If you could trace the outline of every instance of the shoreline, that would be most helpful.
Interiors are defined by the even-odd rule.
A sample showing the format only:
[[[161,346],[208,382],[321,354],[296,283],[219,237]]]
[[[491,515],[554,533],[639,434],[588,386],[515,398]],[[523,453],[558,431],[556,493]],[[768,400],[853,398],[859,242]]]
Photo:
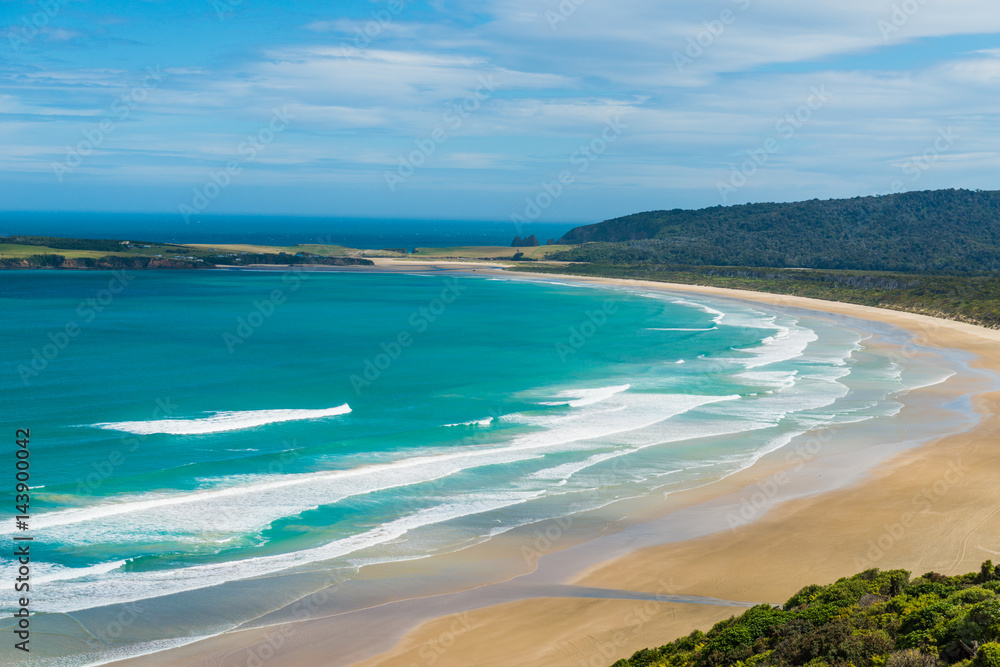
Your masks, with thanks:
[[[697,627],[704,628],[735,613],[732,607],[678,603],[669,596],[688,595],[722,599],[780,603],[804,584],[826,582],[815,576],[802,580],[790,576],[792,590],[779,599],[783,587],[774,582],[773,572],[791,571],[768,555],[769,586],[753,586],[761,568],[745,565],[742,573],[719,581],[718,572],[730,568],[736,555],[757,542],[800,532],[782,523],[791,506],[811,506],[832,495],[859,494],[909,459],[921,459],[928,445],[893,453],[866,474],[865,479],[831,491],[786,499],[735,533],[724,530],[656,546],[638,545],[625,554],[596,562],[576,573],[567,584],[608,591],[645,593],[653,599],[593,598],[521,595],[521,599],[483,596],[466,610],[439,605],[401,623],[397,615],[393,638],[399,639],[395,646],[377,655],[337,656],[336,664],[357,664],[365,667],[432,664],[449,665],[490,664],[609,664],[641,648],[663,644]],[[636,289],[694,293],[808,310],[814,315],[841,315],[882,322],[916,333],[927,345],[944,349],[975,349],[973,342],[945,340],[949,335],[981,340],[980,345],[1000,341],[1000,332],[919,315],[799,297],[642,281],[545,274],[508,273],[496,265],[382,260],[400,271],[427,270],[466,273],[473,265],[477,273],[501,275],[516,280],[550,281],[555,279]],[[183,664],[195,665],[246,664],[246,656],[259,654],[286,627],[295,626],[292,640],[272,649],[281,656],[281,665],[335,664],[316,660],[325,644],[329,649],[330,619],[319,619],[239,630],[150,655],[107,664],[126,665]],[[720,482],[682,494],[694,499],[687,507],[714,502],[782,471],[780,464],[765,457],[752,466]],[[980,432],[996,410],[977,403],[977,411],[983,418],[971,433]],[[326,270],[382,272],[378,267],[322,267]],[[926,388],[930,406],[944,393],[940,389]],[[439,645],[443,637],[448,640],[447,651],[427,653],[429,647]],[[717,569],[705,571],[705,550],[712,554]],[[550,655],[552,646],[572,646],[567,655]],[[483,656],[504,655],[503,661],[482,663]],[[856,567],[834,572],[835,578],[855,573]],[[984,367],[1000,370],[1000,355]],[[517,636],[517,654],[511,654],[510,638]],[[969,434],[964,432],[939,439],[945,441]],[[637,526],[656,520],[647,515]],[[767,538],[756,537],[762,525]],[[661,563],[671,563],[668,574]],[[453,560],[465,558],[460,551]]]

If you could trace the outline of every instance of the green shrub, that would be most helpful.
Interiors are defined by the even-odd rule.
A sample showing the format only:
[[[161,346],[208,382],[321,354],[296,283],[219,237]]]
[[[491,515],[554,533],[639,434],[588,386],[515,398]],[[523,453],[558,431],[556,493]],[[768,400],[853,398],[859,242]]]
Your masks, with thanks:
[[[901,570],[882,572],[873,569],[825,586],[806,586],[779,609],[758,604],[744,613],[716,624],[708,633],[697,632],[659,648],[640,651],[630,659],[617,662],[614,667],[940,667],[1000,667],[1000,601],[994,591],[997,581],[975,582],[996,569],[991,563],[979,572],[950,578],[930,573],[908,583],[909,574]]]
[[[892,653],[885,662],[885,667],[937,667],[943,663],[936,656],[911,649]]]
[[[954,604],[973,604],[997,598],[995,592],[984,587],[973,587],[958,591],[949,596],[948,601]]]
[[[991,642],[981,646],[975,659],[972,664],[976,667],[1000,667],[1000,644]]]
[[[803,588],[785,603],[783,607],[786,611],[810,603],[822,591],[824,587],[817,585],[810,585]]]

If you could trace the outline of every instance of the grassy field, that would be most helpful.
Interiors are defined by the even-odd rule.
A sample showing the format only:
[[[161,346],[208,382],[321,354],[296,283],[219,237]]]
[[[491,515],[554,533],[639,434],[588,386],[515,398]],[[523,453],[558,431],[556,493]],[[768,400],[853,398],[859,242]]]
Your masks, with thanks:
[[[290,246],[273,246],[242,244],[185,244],[185,247],[201,252],[212,253],[220,252],[225,253],[237,253],[241,252],[254,253],[271,253],[276,254],[284,252],[289,254],[304,253],[326,256],[335,256],[356,255],[360,251],[342,246],[337,246],[310,244]]]
[[[21,259],[35,255],[58,254],[68,259],[85,258],[98,258],[111,255],[125,257],[134,256],[190,257],[205,259],[219,254],[242,253],[256,254],[303,253],[331,257],[373,257],[435,259],[487,260],[510,259],[520,251],[526,259],[542,260],[554,253],[566,250],[568,246],[555,245],[518,248],[499,246],[431,248],[420,248],[411,255],[379,249],[361,250],[338,245],[307,244],[288,246],[237,244],[162,244],[150,243],[148,248],[138,245],[111,250],[95,250],[35,245],[0,243],[0,258]],[[61,245],[52,239],[53,246]]]
[[[417,258],[452,259],[510,259],[518,252],[522,252],[526,258],[535,259],[543,259],[556,252],[567,250],[569,246],[552,245],[523,248],[515,248],[500,246],[429,248],[417,248],[412,257]]]
[[[121,256],[128,256],[136,253],[124,252],[114,252],[91,250],[56,249],[44,246],[8,244],[0,244],[0,259],[7,258],[14,258],[19,259],[28,257],[33,255],[56,254],[69,258],[97,258],[110,255]]]

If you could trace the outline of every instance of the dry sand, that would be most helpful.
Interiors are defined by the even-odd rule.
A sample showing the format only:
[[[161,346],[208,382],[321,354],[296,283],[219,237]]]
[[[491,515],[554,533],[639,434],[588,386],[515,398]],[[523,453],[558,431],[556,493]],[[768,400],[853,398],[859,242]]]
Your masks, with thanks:
[[[975,570],[983,560],[1000,556],[1000,425],[1000,392],[976,395],[973,403],[982,420],[978,427],[900,454],[853,485],[821,495],[785,502],[750,525],[693,540],[642,549],[582,572],[571,584],[662,594],[668,581],[671,593],[780,604],[806,584],[828,582],[870,567],[908,569],[918,574],[931,570],[952,574]],[[354,663],[362,667],[461,667],[502,665],[605,666],[644,647],[659,645],[733,615],[734,608],[647,601],[539,598],[518,601],[429,620],[408,632],[389,652]],[[923,316],[826,301],[742,291],[645,282],[563,276],[568,279],[607,284],[699,293],[839,314],[883,322],[913,331],[921,344],[969,351],[978,356],[977,365],[1000,373],[1000,332]],[[246,659],[284,630],[280,627],[225,635],[179,649],[117,664],[138,665],[249,665]],[[315,666],[330,664],[337,653],[337,642],[320,619],[299,624],[263,664]],[[731,477],[717,492],[730,493],[739,480]]]

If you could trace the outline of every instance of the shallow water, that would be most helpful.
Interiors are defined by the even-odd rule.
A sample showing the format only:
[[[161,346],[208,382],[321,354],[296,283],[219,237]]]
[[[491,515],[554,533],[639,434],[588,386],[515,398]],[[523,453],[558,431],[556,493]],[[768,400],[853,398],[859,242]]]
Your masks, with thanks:
[[[224,631],[339,578],[350,578],[359,566],[452,551],[545,519],[587,512],[623,499],[673,492],[712,482],[745,468],[809,430],[828,425],[892,421],[907,390],[942,381],[954,372],[945,359],[890,358],[855,321],[838,322],[726,300],[545,282],[461,276],[250,272],[143,272],[130,275],[123,290],[108,297],[110,273],[8,272],[0,276],[0,304],[16,326],[5,329],[2,370],[4,422],[32,429],[33,537],[33,607],[57,629],[71,611],[78,626],[101,628],[130,601],[144,610],[119,636],[88,643],[72,623],[37,656],[89,656]],[[281,576],[288,585],[261,598],[252,578]],[[198,607],[180,624],[176,616],[196,598]],[[217,594],[191,596],[229,581]],[[57,664],[83,664],[84,657],[69,657]],[[13,577],[9,557],[0,576]]]

